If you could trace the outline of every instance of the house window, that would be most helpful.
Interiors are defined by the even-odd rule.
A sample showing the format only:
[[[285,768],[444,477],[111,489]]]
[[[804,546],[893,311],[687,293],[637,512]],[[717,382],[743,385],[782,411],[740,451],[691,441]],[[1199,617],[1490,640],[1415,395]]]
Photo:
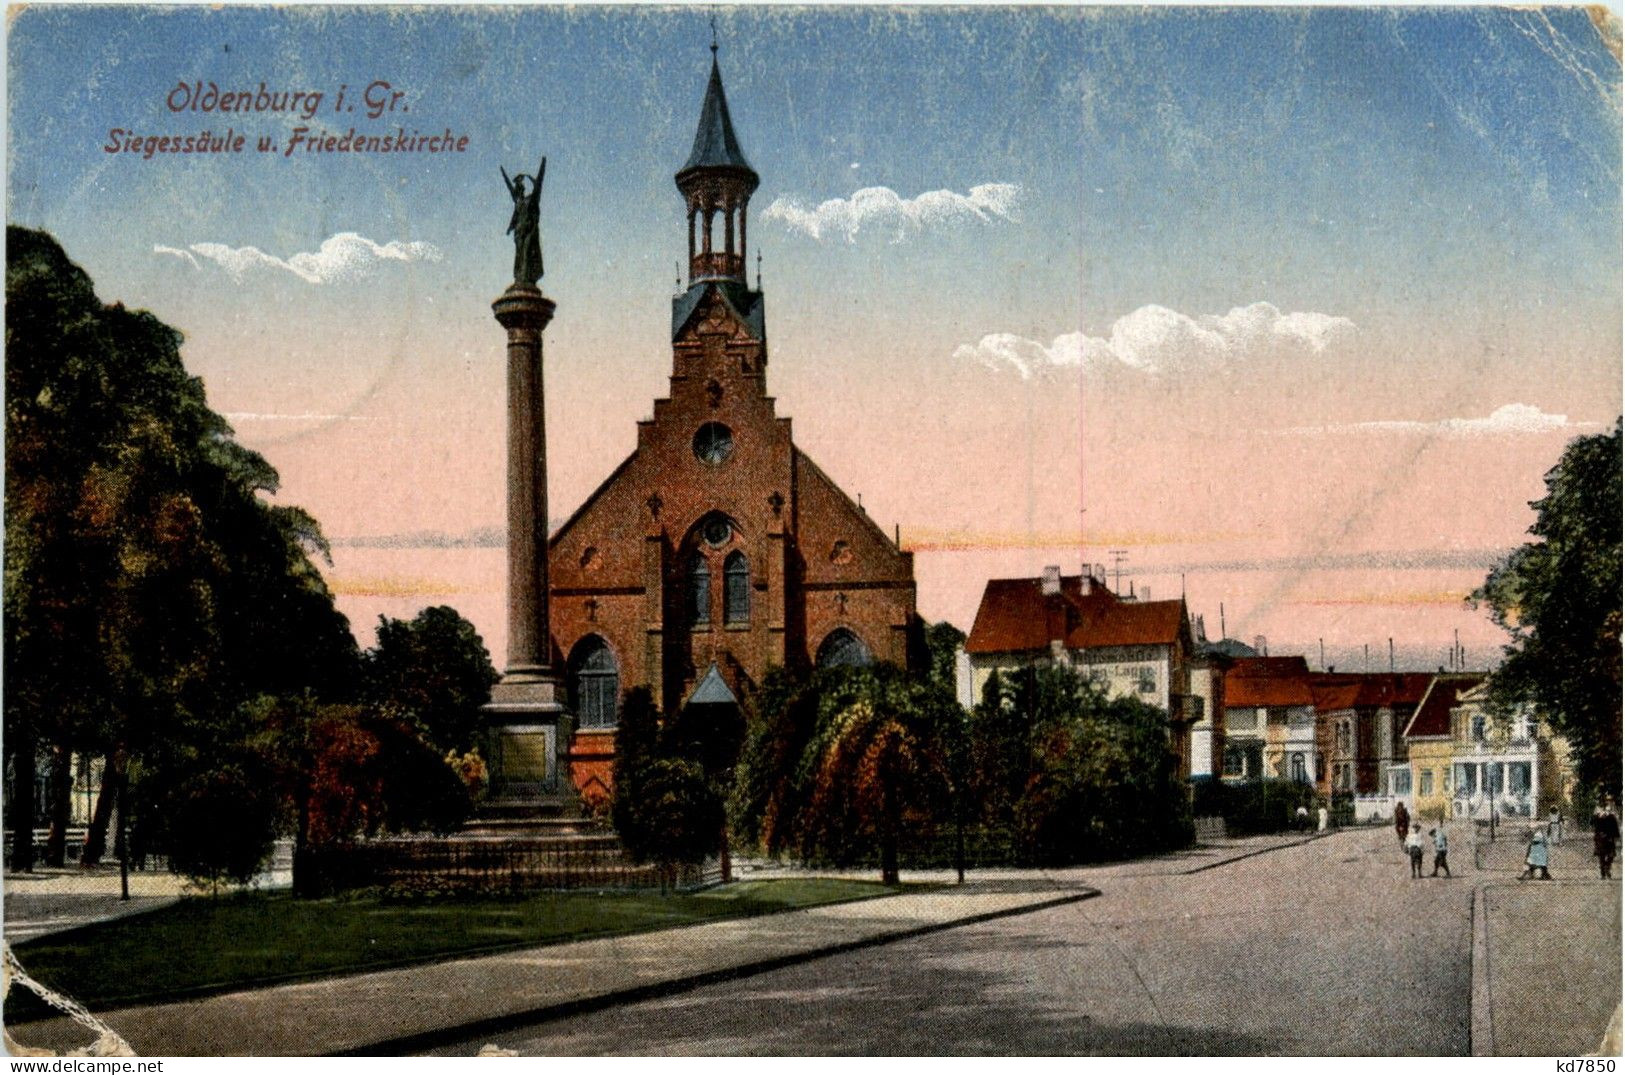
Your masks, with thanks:
[[[570,681],[578,723],[581,728],[612,728],[617,723],[618,669],[613,653],[602,638],[590,636],[576,645],[570,661],[571,674]]]
[[[1528,794],[1531,786],[1531,765],[1527,762],[1517,762],[1507,765],[1510,782],[1509,794],[1520,797]]]
[[[725,561],[724,573],[725,623],[732,625],[748,624],[750,617],[749,571],[747,557],[741,552],[735,551]]]
[[[1433,771],[1430,769],[1422,769],[1419,773],[1419,793],[1422,795],[1431,795],[1433,791]]]
[[[1141,668],[1138,672],[1138,689],[1140,693],[1154,693],[1157,688],[1155,670],[1150,668]]]
[[[1398,796],[1410,795],[1411,791],[1411,773],[1409,768],[1393,770],[1390,775],[1390,786],[1391,794]]]
[[[1475,713],[1471,718],[1471,737],[1474,742],[1481,742],[1485,741],[1486,720],[1485,716],[1480,713]]]
[[[1294,752],[1291,757],[1291,778],[1294,782],[1307,783],[1308,779],[1306,761],[1304,754],[1300,752]]]
[[[690,561],[687,587],[688,607],[690,623],[697,626],[708,625],[710,621],[710,570],[708,562],[702,554],[695,553]]]

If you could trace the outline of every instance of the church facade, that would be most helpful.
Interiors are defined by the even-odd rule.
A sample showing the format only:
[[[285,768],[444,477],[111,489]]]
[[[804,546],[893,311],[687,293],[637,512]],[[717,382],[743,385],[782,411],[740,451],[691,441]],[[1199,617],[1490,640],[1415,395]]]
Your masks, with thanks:
[[[912,558],[794,444],[790,419],[778,415],[766,381],[769,362],[764,297],[747,282],[747,208],[759,180],[739,146],[714,56],[691,155],[675,177],[687,221],[688,288],[672,300],[670,395],[654,401],[652,418],[639,423],[636,448],[553,535],[549,544],[550,614],[555,666],[562,669],[575,726],[567,756],[571,779],[589,804],[607,800],[619,701],[627,687],[648,686],[660,711],[673,714],[691,699],[712,703],[739,698],[775,666],[798,670],[816,665],[911,661],[921,639]]]

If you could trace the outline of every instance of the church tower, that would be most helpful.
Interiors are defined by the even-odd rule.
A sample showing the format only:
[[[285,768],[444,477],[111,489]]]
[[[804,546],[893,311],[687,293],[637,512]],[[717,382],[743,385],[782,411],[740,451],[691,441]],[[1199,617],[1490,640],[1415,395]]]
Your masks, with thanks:
[[[550,539],[552,631],[575,719],[569,754],[570,777],[590,803],[608,801],[620,702],[627,687],[647,687],[658,709],[671,716],[688,705],[725,713],[757,687],[770,669],[883,660],[906,666],[918,637],[912,558],[795,445],[789,418],[779,416],[764,383],[768,355],[764,297],[748,285],[748,206],[759,184],[734,127],[714,47],[692,149],[675,175],[686,232],[688,285],[672,299],[670,389],[638,426],[636,448]]]
[[[745,284],[747,246],[746,237],[748,201],[760,180],[745,158],[733,128],[713,42],[711,71],[692,150],[686,163],[676,175],[675,181],[686,202],[690,288],[708,280],[725,280]]]

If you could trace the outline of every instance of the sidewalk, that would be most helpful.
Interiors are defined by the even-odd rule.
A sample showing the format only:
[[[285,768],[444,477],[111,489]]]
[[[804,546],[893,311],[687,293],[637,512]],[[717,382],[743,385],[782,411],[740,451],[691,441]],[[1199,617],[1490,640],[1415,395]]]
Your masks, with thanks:
[[[26,873],[7,873],[4,878],[3,936],[13,944],[42,935],[156,909],[174,903],[191,889],[186,880],[166,872],[132,872],[129,877],[130,900],[122,901],[120,877],[116,866],[87,869],[76,867],[42,868]]]
[[[628,936],[587,941],[240,992],[194,1000],[96,1013],[141,1055],[321,1055],[339,1053],[402,1054],[570,1013],[590,1010],[768,970],[830,954],[1086,899],[1099,893],[1085,886],[1005,877],[928,893],[908,894]],[[65,1017],[8,1028],[22,1044],[61,1051],[84,1046],[92,1036]]]
[[[4,875],[3,937],[13,944],[39,936],[158,909],[200,891],[197,885],[166,870],[137,870],[128,874],[130,900],[122,900],[119,866],[110,862],[95,866],[38,867],[28,872],[9,872]],[[291,885],[291,842],[280,839],[266,868],[252,883],[261,890]]]
[[[1552,848],[1550,871],[1554,881],[1516,880],[1523,867],[1524,846],[1521,839],[1502,839],[1475,848],[1479,874],[1473,906],[1473,1053],[1480,1056],[1577,1056],[1597,1053],[1621,1001],[1621,889],[1619,880],[1600,881],[1589,838],[1567,840]]]

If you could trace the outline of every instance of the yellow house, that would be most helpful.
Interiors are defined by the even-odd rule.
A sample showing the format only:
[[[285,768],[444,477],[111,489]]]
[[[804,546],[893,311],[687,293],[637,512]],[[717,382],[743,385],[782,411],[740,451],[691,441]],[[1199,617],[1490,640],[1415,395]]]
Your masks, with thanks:
[[[1487,677],[1481,673],[1452,673],[1435,675],[1402,735],[1406,743],[1411,771],[1412,813],[1414,817],[1441,820],[1452,816],[1452,769],[1456,750],[1451,717],[1461,697],[1484,682]]]
[[[1567,741],[1554,734],[1530,705],[1520,706],[1504,720],[1495,720],[1490,711],[1489,687],[1487,681],[1461,694],[1458,705],[1451,713],[1453,747],[1452,790],[1453,816],[1485,819],[1491,816],[1542,819],[1553,808],[1566,812],[1573,792]]]

